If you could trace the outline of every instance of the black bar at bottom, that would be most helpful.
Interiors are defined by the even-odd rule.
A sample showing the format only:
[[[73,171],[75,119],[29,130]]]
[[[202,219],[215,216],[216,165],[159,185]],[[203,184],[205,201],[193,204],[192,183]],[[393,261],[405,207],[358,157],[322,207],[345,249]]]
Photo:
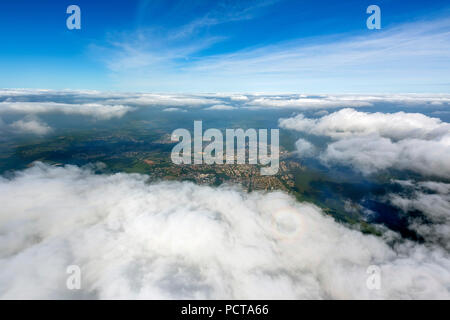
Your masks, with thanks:
[[[38,314],[63,319],[67,316],[84,318],[86,317],[112,315],[117,318],[131,319],[136,312],[146,319],[259,319],[311,319],[323,316],[344,316],[348,318],[355,318],[378,317],[383,320],[388,314],[391,318],[394,314],[404,317],[428,310],[432,310],[437,313],[441,307],[444,313],[450,305],[449,301],[304,301],[278,300],[274,301],[242,300],[200,300],[184,301],[153,300],[149,301],[0,301],[0,307],[3,313],[9,311],[16,316],[26,313]]]

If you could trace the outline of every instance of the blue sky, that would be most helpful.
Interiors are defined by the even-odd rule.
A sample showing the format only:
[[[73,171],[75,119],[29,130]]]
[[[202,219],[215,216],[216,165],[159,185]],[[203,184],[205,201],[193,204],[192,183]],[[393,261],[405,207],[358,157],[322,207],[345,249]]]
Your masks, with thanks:
[[[158,0],[64,1],[32,0],[6,1],[0,3],[1,48],[0,53],[0,88],[87,89],[121,91],[172,92],[286,92],[326,93],[450,92],[450,5],[445,1],[323,1],[262,0],[258,1],[178,1]],[[66,26],[66,7],[71,4],[79,4],[82,14],[82,30],[68,30]],[[366,25],[366,7],[375,3],[381,8],[382,30],[367,30]]]

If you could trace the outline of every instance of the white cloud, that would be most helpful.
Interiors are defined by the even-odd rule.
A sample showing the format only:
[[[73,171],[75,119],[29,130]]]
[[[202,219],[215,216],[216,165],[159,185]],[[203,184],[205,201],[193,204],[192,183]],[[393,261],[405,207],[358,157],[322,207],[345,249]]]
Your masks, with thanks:
[[[328,144],[326,150],[321,153],[320,158],[324,163],[338,163],[352,166],[366,174],[370,174],[380,170],[392,168],[411,170],[425,175],[450,178],[450,163],[447,158],[450,153],[450,124],[418,113],[406,113],[402,112],[392,113],[370,113],[360,112],[353,109],[343,109],[317,119],[306,118],[302,115],[286,119],[280,119],[280,127],[295,130],[309,134],[329,137],[335,140]]]
[[[24,89],[19,88],[15,89],[0,89],[0,98],[7,98],[6,101],[14,101],[14,99],[21,98],[39,97],[43,100],[50,101],[48,102],[54,101],[55,98],[62,99],[60,98],[91,99],[110,99],[128,97],[133,97],[139,95],[136,93],[110,92],[106,91],[88,90],[73,90],[67,89],[63,90],[41,89]]]
[[[327,111],[322,109],[332,109],[348,107],[352,108],[385,106],[387,104],[399,107],[422,107],[433,109],[437,107],[445,108],[450,106],[450,94],[389,94],[367,95],[343,94],[335,95],[278,94],[256,93],[249,94],[219,93],[189,94],[137,93],[65,90],[58,91],[52,90],[6,89],[0,91],[0,98],[5,99],[0,105],[4,110],[25,109],[33,109],[36,105],[40,104],[53,111],[58,108],[67,112],[77,112],[75,108],[82,109],[112,107],[112,112],[116,112],[121,115],[117,109],[135,107],[213,107],[217,105],[240,107],[257,110],[263,108],[309,110],[319,109],[317,116],[325,115]],[[127,112],[133,110],[127,108]]]
[[[366,235],[338,224],[310,203],[300,203],[282,192],[264,193],[248,193],[229,187],[214,188],[179,182],[146,184],[146,176],[128,174],[96,175],[87,170],[71,166],[59,168],[39,164],[18,174],[11,179],[0,178],[0,293],[0,298],[163,298],[261,299],[282,298],[290,299],[307,298],[354,298],[449,298],[450,264],[449,254],[435,246],[426,246],[406,241],[396,242],[393,234],[388,236],[396,244],[389,248],[384,239]],[[68,291],[65,286],[67,265],[80,265],[82,272],[82,291]],[[374,264],[381,267],[381,290],[370,290],[366,287],[367,267]]]
[[[425,139],[429,139],[438,138],[449,133],[450,129],[450,124],[443,122],[437,118],[432,118],[419,113],[407,113],[403,112],[391,113],[386,113],[378,112],[372,113],[362,112],[352,109],[346,108],[317,119],[312,119],[306,118],[301,114],[293,118],[284,119],[280,120],[280,125],[287,129],[291,129],[308,133],[320,136],[326,136],[337,139],[347,137],[366,136],[370,134],[378,134],[383,137],[399,140],[410,138]]]
[[[124,97],[116,99],[110,101],[106,100],[106,102],[115,103],[113,102],[127,105],[148,106],[156,106],[179,107],[197,107],[217,104],[222,102],[221,100],[203,97],[199,96],[178,94],[154,94],[145,93],[141,94],[137,94],[133,97]]]
[[[403,107],[414,107],[418,106],[423,107],[436,108],[436,106],[450,106],[450,95],[446,94],[402,94],[354,95],[349,94],[313,96],[293,94],[283,94],[279,95],[268,95],[261,97],[255,97],[246,103],[247,105],[254,106],[274,108],[288,108],[304,110],[340,108],[349,107],[353,108],[362,107],[371,107],[376,105],[389,104],[397,105]]]
[[[249,98],[247,96],[243,95],[239,95],[233,94],[235,95],[230,95],[229,98],[233,101],[247,101]]]
[[[216,98],[224,99],[222,98],[228,99],[232,101],[239,102],[244,102],[249,100],[250,99],[250,95],[234,93],[216,92],[214,93],[199,93],[194,95],[201,97]]]
[[[368,94],[353,95],[349,94],[345,95],[324,95],[330,99],[346,99],[350,101],[362,101],[367,102],[372,104],[377,103],[386,103],[399,104],[403,106],[409,107],[418,106],[416,105],[425,106],[436,108],[436,106],[444,106],[450,104],[450,94],[417,94],[411,93],[407,94],[403,93],[404,94],[380,94],[366,95]]]
[[[186,112],[186,110],[178,108],[166,108],[161,111],[165,112]]]
[[[346,107],[365,107],[372,106],[372,104],[368,102],[364,101],[358,101],[350,100],[343,98],[331,98],[327,97],[319,98],[291,98],[288,96],[281,96],[279,97],[269,97],[257,98],[247,103],[248,105],[253,106],[265,107],[278,108],[282,108],[311,109],[333,108]]]
[[[310,157],[316,154],[317,150],[315,146],[308,141],[304,139],[298,139],[295,144],[296,146],[297,152],[300,157]]]
[[[58,113],[74,115],[80,115],[91,116],[100,119],[120,118],[133,108],[121,105],[105,105],[97,103],[73,104],[49,102],[0,102],[0,113],[21,113],[31,115],[50,113]]]
[[[235,95],[216,96],[209,94],[200,95],[190,94],[168,94],[146,93],[106,92],[91,90],[58,90],[12,89],[4,89],[0,91],[0,98],[7,98],[4,102],[0,104],[0,113],[2,109],[34,109],[37,104],[44,105],[38,109],[47,108],[53,110],[60,107],[61,112],[71,112],[75,113],[77,109],[92,109],[99,108],[98,114],[104,112],[102,108],[110,107],[113,113],[117,112],[118,116],[120,115],[119,110],[126,110],[127,112],[133,110],[130,106],[154,106],[177,107],[194,107],[209,106],[223,103],[222,98],[234,99]],[[39,97],[42,102],[24,102],[23,99],[28,99],[31,97]],[[71,99],[77,102],[73,104],[59,103],[61,99]],[[236,96],[236,99],[241,99],[241,96]]]
[[[20,133],[32,134],[41,135],[45,135],[53,131],[51,127],[46,124],[46,123],[35,117],[25,117],[25,118],[14,122],[10,125],[13,130]]]
[[[337,141],[328,145],[327,149],[321,155],[322,161],[326,163],[338,163],[352,166],[366,174],[371,174],[381,170],[392,168],[403,170],[411,170],[427,176],[437,177],[450,178],[450,164],[448,160],[448,155],[450,151],[450,146],[446,143],[445,138],[437,141],[432,140],[412,139],[406,139],[395,142],[387,138],[375,136],[348,138]]]
[[[229,105],[219,104],[221,105],[215,105],[207,108],[204,110],[234,110],[237,108]]]

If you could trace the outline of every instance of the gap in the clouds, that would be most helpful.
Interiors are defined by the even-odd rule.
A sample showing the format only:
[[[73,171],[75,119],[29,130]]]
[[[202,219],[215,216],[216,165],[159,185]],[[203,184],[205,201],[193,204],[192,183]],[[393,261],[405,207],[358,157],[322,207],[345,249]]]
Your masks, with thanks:
[[[248,184],[240,177],[231,176],[216,168],[188,167],[176,168],[170,160],[170,153],[174,144],[170,139],[170,133],[177,128],[192,130],[194,120],[202,120],[205,128],[215,128],[222,130],[229,128],[278,128],[280,118],[289,118],[301,113],[308,118],[319,118],[340,110],[339,106],[331,108],[321,107],[319,103],[333,100],[321,95],[202,95],[157,95],[86,92],[37,92],[30,91],[26,94],[0,96],[0,103],[14,107],[32,108],[45,106],[51,107],[51,111],[43,111],[35,115],[38,120],[50,126],[53,131],[43,136],[16,134],[3,136],[0,146],[0,171],[4,174],[26,168],[36,160],[57,166],[69,164],[80,166],[101,163],[106,165],[96,173],[107,174],[121,172],[146,174],[151,176],[151,181],[172,180],[188,181],[216,186],[226,183],[244,184],[246,191],[273,190],[267,187],[274,184],[263,182],[259,185]],[[427,178],[407,171],[387,170],[367,177],[350,166],[340,164],[326,165],[316,157],[300,157],[296,152],[296,140],[305,138],[322,151],[329,142],[330,138],[308,135],[280,128],[280,145],[286,153],[284,160],[288,165],[284,176],[274,178],[275,188],[294,195],[297,200],[314,203],[339,222],[359,228],[362,232],[380,235],[382,231],[381,225],[400,233],[406,238],[421,241],[420,237],[409,228],[409,220],[395,207],[386,203],[385,198],[390,193],[400,193],[390,184],[392,179],[420,181]],[[368,112],[389,112],[406,111],[403,103],[385,103],[376,101],[370,106],[359,106],[357,110]],[[24,118],[23,112],[2,112],[0,117],[7,126]],[[434,113],[431,104],[408,106],[408,112]],[[110,107],[122,105],[128,108],[125,113],[109,113]],[[283,107],[283,101],[293,101],[301,106]],[[261,105],[257,103],[274,103],[273,107]],[[303,101],[312,104],[301,108]],[[233,106],[228,110],[222,110],[223,106]],[[342,108],[349,101],[344,98]],[[86,109],[90,103],[95,106]],[[86,114],[78,113],[77,108]],[[56,107],[48,102],[58,104]]]

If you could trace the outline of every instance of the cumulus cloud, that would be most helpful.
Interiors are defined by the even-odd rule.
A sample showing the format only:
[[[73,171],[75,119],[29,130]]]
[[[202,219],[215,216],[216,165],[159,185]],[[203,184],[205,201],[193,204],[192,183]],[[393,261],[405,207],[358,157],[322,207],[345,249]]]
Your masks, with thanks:
[[[221,105],[216,105],[206,108],[206,110],[233,110],[237,108],[229,105],[219,104]]]
[[[73,115],[78,115],[91,116],[95,118],[105,120],[113,118],[120,118],[133,108],[122,105],[105,105],[97,103],[74,104],[50,102],[0,102],[0,113],[22,113],[32,115],[50,113],[59,113]]]
[[[223,94],[205,95],[202,97],[211,97],[228,99],[232,101],[242,103],[245,107],[254,109],[261,108],[279,108],[306,110],[323,109],[374,107],[388,104],[397,106],[414,108],[415,107],[422,107],[435,108],[439,106],[444,107],[450,106],[450,94],[376,94],[372,95],[358,94],[336,94],[332,95],[328,94],[315,95],[297,94],[273,94],[255,93],[253,94],[243,95],[239,96],[230,94]],[[326,114],[326,110],[317,111],[317,116],[322,116]]]
[[[87,113],[102,117],[109,113],[111,117],[119,117],[133,109],[132,107],[160,106],[165,107],[195,107],[210,106],[224,103],[222,99],[227,99],[241,101],[244,96],[234,95],[216,95],[173,94],[133,93],[126,93],[112,92],[64,90],[59,91],[51,90],[10,89],[8,90],[0,90],[0,112],[4,111],[19,111],[33,109],[41,110],[36,112],[53,112],[57,111],[66,113],[81,114]],[[65,103],[67,99],[72,103]]]
[[[229,96],[230,100],[235,101],[247,101],[249,98],[247,96],[243,95],[239,95],[235,94],[236,95],[231,95]]]
[[[179,107],[195,107],[211,105],[221,103],[221,100],[205,97],[191,95],[173,94],[151,94],[145,93],[143,94],[139,94],[129,97],[124,96],[110,101],[112,102],[119,103],[128,105],[147,106],[156,106]]]
[[[178,182],[148,184],[146,176],[133,174],[95,175],[90,170],[72,166],[52,167],[40,163],[8,179],[0,179],[0,291],[0,298],[163,298],[210,298],[214,299],[305,298],[375,298],[449,298],[450,260],[447,252],[436,247],[429,247],[408,241],[396,242],[394,234],[386,235],[396,245],[388,246],[383,238],[363,234],[337,223],[312,204],[298,202],[293,198],[280,192],[264,193],[257,192],[247,193],[231,186],[216,188]],[[82,290],[66,290],[66,267],[77,264],[82,270]],[[369,265],[378,265],[381,270],[381,290],[369,290],[366,285]]]
[[[249,101],[251,96],[255,95],[253,94],[244,94],[230,93],[217,92],[213,93],[195,94],[199,97],[204,97],[222,99],[228,99],[235,102],[242,102]]]
[[[36,117],[25,117],[24,119],[20,120],[14,122],[10,125],[13,130],[20,133],[32,134],[41,135],[45,135],[53,131],[51,127],[47,125],[47,124]]]
[[[250,109],[269,108],[279,109],[283,108],[287,109],[310,110],[320,109],[316,115],[321,116],[325,115],[327,111],[322,109],[352,108],[371,107],[388,104],[405,107],[423,107],[436,108],[436,106],[441,106],[445,107],[450,105],[450,95],[446,94],[401,94],[353,95],[348,94],[334,95],[321,95],[317,96],[301,94],[280,94],[276,95],[258,94],[246,95],[244,99],[234,99],[233,96],[222,95],[218,96],[243,103],[243,106]]]
[[[67,110],[72,113],[76,113],[74,106],[82,110],[97,107],[112,107],[111,112],[117,112],[117,116],[121,115],[118,109],[134,107],[202,107],[209,108],[218,105],[241,107],[257,111],[261,108],[310,110],[318,110],[316,116],[325,116],[326,109],[372,107],[389,105],[405,107],[444,108],[450,106],[450,94],[399,94],[355,95],[346,94],[336,95],[274,94],[257,93],[249,94],[216,93],[208,94],[166,94],[144,93],[108,92],[85,90],[65,90],[57,91],[53,90],[5,89],[0,91],[0,100],[3,109],[26,109],[38,104],[49,105],[45,108],[52,110],[56,108]],[[127,108],[127,112],[133,110]]]
[[[424,222],[422,218],[410,218],[411,228],[428,241],[436,243],[450,251],[450,184],[428,181],[423,182],[401,181],[393,181],[403,186],[409,192],[401,194],[389,194],[387,197],[389,202],[393,205],[399,208],[406,214],[416,210],[423,213],[428,221]]]
[[[167,108],[163,109],[163,112],[186,112],[186,110],[178,108]]]
[[[327,96],[331,99],[346,99],[350,101],[362,101],[367,102],[372,104],[381,103],[386,103],[402,105],[407,107],[422,106],[434,107],[439,106],[443,106],[450,105],[450,94],[403,94],[397,93],[399,94],[384,94],[366,95],[362,94],[358,95],[352,95],[348,94],[344,95],[333,95]]]
[[[100,97],[104,98],[106,103],[113,104],[120,104],[142,106],[171,106],[176,107],[185,106],[196,107],[226,104],[227,100],[241,104],[246,107],[269,108],[280,108],[306,110],[325,109],[370,107],[385,104],[396,105],[404,107],[426,107],[435,108],[438,106],[445,107],[450,105],[450,95],[446,94],[390,94],[368,95],[351,95],[347,94],[337,95],[324,95],[316,96],[300,94],[250,94],[246,95],[226,94],[198,94],[194,95],[178,94],[163,94],[133,93],[112,96],[111,94],[103,93],[83,93],[83,95],[90,97]]]
[[[304,139],[298,139],[295,144],[296,146],[297,152],[300,157],[310,157],[316,154],[317,150],[315,146],[308,141]]]
[[[261,98],[257,98],[246,104],[254,106],[277,108],[281,108],[310,109],[334,108],[343,107],[368,107],[373,105],[367,101],[357,100],[358,101],[342,98],[333,97],[311,98],[303,97],[299,98],[281,97],[265,97]]]
[[[450,178],[450,163],[447,158],[450,153],[450,124],[442,121],[437,118],[432,118],[419,113],[407,113],[403,112],[391,113],[372,113],[360,112],[353,109],[343,109],[331,114],[315,119],[307,118],[302,115],[286,119],[280,119],[279,123],[281,127],[298,131],[313,135],[330,137],[332,140],[320,155],[320,159],[325,163],[338,163],[352,166],[366,174],[370,174],[382,170],[391,168],[411,170],[425,175]]]
[[[9,124],[5,123],[0,117],[0,132],[2,135],[2,140],[12,134],[24,134],[45,135],[51,133],[53,130],[49,125],[41,120],[35,116],[27,116],[22,119],[13,122]]]
[[[409,138],[428,139],[432,139],[449,133],[450,128],[450,124],[443,122],[437,118],[432,118],[419,113],[407,113],[403,112],[391,113],[385,113],[377,112],[373,113],[361,112],[350,108],[346,108],[317,119],[309,119],[300,114],[294,118],[283,119],[279,122],[283,127],[316,135],[328,136],[334,138],[338,138],[354,136],[364,136],[375,133],[381,136],[398,140]]]

